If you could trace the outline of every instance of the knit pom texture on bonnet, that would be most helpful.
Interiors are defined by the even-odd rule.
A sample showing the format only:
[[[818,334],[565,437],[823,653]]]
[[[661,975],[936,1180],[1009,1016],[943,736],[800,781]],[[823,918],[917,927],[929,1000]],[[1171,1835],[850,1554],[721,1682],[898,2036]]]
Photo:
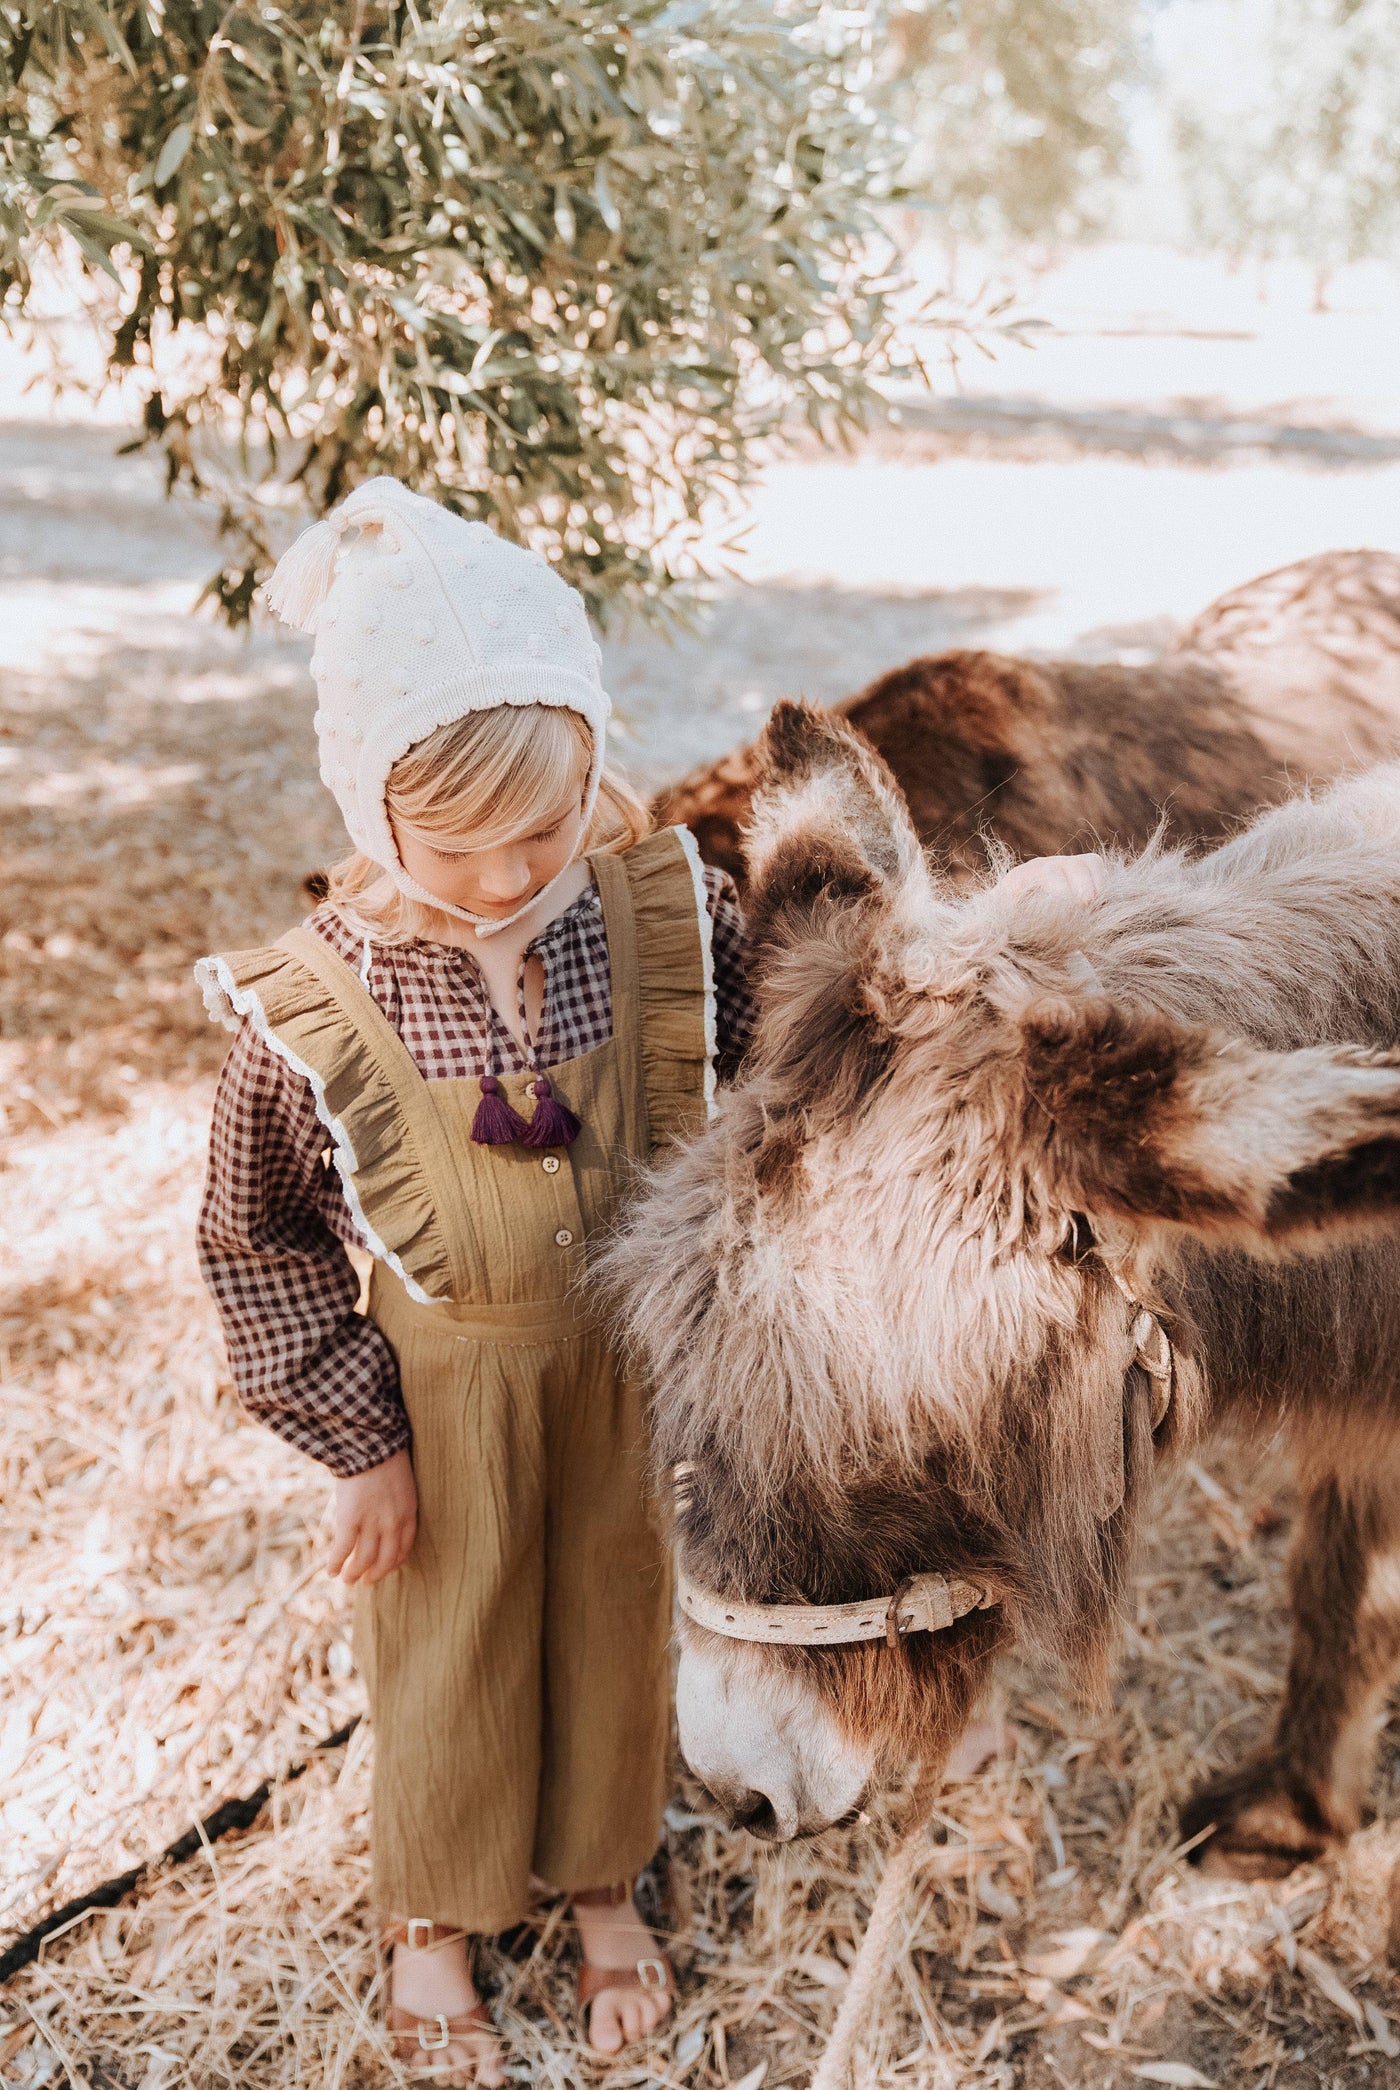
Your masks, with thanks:
[[[378,477],[357,488],[334,512],[302,533],[280,562],[263,592],[281,620],[316,636],[311,668],[319,699],[315,716],[322,778],[337,800],[353,844],[385,868],[404,894],[491,932],[509,923],[479,918],[428,893],[403,869],[384,802],[385,785],[395,761],[441,726],[501,704],[562,706],[583,716],[592,731],[593,751],[585,792],[584,827],[596,802],[611,704],[600,679],[601,656],[580,597],[539,555],[505,541],[484,524],[466,521],[389,477]]]

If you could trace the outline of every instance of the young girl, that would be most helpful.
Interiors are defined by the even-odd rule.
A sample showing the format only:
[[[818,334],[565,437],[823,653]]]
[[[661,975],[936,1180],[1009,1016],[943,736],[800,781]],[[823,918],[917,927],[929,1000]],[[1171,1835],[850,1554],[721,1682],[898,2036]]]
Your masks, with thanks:
[[[645,1499],[642,1400],[589,1315],[583,1288],[589,1246],[639,1165],[703,1123],[716,1063],[742,1054],[748,1027],[736,896],[680,830],[652,834],[645,810],[602,766],[608,703],[581,599],[540,560],[381,477],[302,537],[279,566],[269,596],[286,620],[314,631],[321,768],[357,849],[333,874],[326,904],[272,948],[201,961],[210,1009],[238,1030],[218,1091],[199,1241],[244,1403],[336,1475],[332,1569],[360,1586],[355,1633],[374,1723],[373,1890],[392,1952],[390,2030],[401,2057],[443,2082],[503,2082],[503,2054],[472,1982],[467,1940],[519,1922],[537,1882],[571,1895],[582,1944],[581,1998],[594,2047],[609,2053],[655,2029],[671,2006],[672,1970],[632,1905],[631,1880],[656,1849],[667,1784],[670,1575]],[[344,1244],[353,1240],[375,1255],[366,1315]]]
[[[199,1248],[246,1407],[336,1475],[332,1571],[361,1586],[355,1631],[374,1727],[373,1876],[392,1961],[389,2029],[401,2057],[442,2083],[501,2084],[504,2055],[471,1979],[468,1939],[519,1922],[538,1883],[571,1896],[582,1945],[580,1996],[593,2046],[608,2054],[654,2030],[671,2007],[671,1967],[632,1906],[631,1881],[656,1848],[667,1779],[670,1575],[645,1499],[642,1397],[588,1315],[587,1250],[641,1164],[703,1124],[716,1072],[741,1058],[751,1025],[736,895],[681,829],[652,834],[645,810],[603,767],[607,699],[581,600],[541,560],[380,477],[297,541],[268,592],[287,621],[314,632],[321,768],[357,849],[332,875],[327,904],[271,948],[201,961],[208,1006],[237,1032],[216,1101]],[[375,1257],[366,1315],[344,1244],[354,1240]],[[1057,860],[1010,875],[1089,877]]]

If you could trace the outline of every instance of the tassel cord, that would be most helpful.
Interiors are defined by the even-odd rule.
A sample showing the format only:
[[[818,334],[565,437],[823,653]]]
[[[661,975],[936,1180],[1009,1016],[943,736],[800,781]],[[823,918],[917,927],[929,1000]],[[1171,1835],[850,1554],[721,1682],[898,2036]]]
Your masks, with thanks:
[[[483,1145],[509,1145],[522,1143],[528,1129],[526,1121],[512,1106],[495,1072],[495,1016],[493,1011],[488,1022],[488,1069],[479,1079],[481,1098],[474,1116],[470,1134],[473,1143]]]
[[[532,1077],[529,1088],[536,1105],[532,1119],[528,1123],[511,1104],[495,1072],[494,1012],[488,1050],[491,1064],[479,1080],[481,1096],[472,1123],[470,1137],[476,1145],[517,1145],[535,1151],[570,1145],[582,1129],[580,1119],[554,1091],[552,1083],[540,1067],[535,1044],[529,1028],[525,999],[525,967],[529,951],[522,956],[517,983],[518,1013],[521,1033]]]
[[[540,1067],[535,1042],[529,1027],[525,990],[526,967],[532,946],[522,956],[517,981],[517,1004],[519,1021],[533,1077],[531,1085],[536,1106],[532,1119],[521,1140],[522,1146],[535,1151],[572,1144],[582,1128],[580,1119],[555,1093],[549,1078]],[[549,986],[548,965],[542,954],[536,952],[545,968],[545,992]]]

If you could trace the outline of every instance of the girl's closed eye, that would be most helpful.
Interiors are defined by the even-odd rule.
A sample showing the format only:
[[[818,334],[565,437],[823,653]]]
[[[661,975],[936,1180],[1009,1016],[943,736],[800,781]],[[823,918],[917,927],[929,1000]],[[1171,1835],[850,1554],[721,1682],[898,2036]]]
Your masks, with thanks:
[[[558,836],[565,824],[562,818],[549,827],[538,831],[527,838],[528,844],[541,844],[549,842]],[[439,861],[454,862],[473,852],[459,850],[455,851],[425,843],[429,854]]]

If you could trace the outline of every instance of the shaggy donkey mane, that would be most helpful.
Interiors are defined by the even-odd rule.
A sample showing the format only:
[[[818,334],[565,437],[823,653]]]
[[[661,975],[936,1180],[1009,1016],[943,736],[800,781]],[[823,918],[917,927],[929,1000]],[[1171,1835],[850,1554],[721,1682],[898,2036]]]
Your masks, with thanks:
[[[1394,1289],[1400,1266],[1390,1240],[1367,1247],[1400,1203],[1400,1064],[1381,1048],[1400,1040],[1400,765],[1282,806],[1206,858],[1158,848],[1114,867],[1097,903],[994,885],[959,897],[927,865],[894,785],[871,749],[829,716],[782,704],[769,727],[749,851],[759,1026],[750,1065],[702,1138],[659,1173],[603,1260],[601,1275],[627,1340],[652,1384],[655,1459],[696,1469],[682,1535],[693,1573],[743,1598],[844,1600],[932,1563],[995,1586],[1006,1619],[1102,1678],[1132,1531],[1152,1466],[1149,1388],[1132,1363],[1128,1311],[1104,1255],[1169,1319],[1177,1353],[1176,1398],[1159,1443],[1199,1430],[1231,1327],[1247,1343],[1250,1287],[1285,1317],[1317,1320],[1345,1264]],[[873,1657],[833,1653],[822,1660],[876,1723]],[[975,1668],[1000,1632],[982,1615],[937,1638],[939,1663],[962,1645]],[[901,1673],[937,1663],[911,1643]]]

